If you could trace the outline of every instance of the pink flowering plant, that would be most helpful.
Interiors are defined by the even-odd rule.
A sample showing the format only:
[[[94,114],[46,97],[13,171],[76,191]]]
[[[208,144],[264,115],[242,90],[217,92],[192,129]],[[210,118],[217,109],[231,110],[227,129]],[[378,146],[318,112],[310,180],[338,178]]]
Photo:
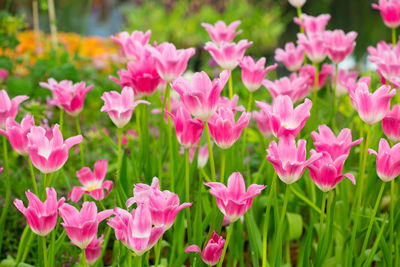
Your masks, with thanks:
[[[7,1],[7,9],[29,14],[34,30],[21,32],[12,37],[19,20],[0,11],[0,82],[0,133],[2,140],[0,153],[0,266],[136,266],[140,267],[183,266],[398,266],[400,261],[398,177],[400,173],[400,49],[397,29],[400,25],[400,0],[330,1],[330,15],[325,1],[307,0],[271,1],[186,1],[124,1],[124,30],[105,37],[83,36],[57,31],[70,12],[64,11],[64,1],[47,0],[45,5],[49,12],[41,12],[38,24],[37,1],[23,11],[18,9],[26,4]],[[86,1],[87,17],[75,12],[74,23],[88,33],[94,28],[102,33],[109,27],[92,26],[96,18],[115,11],[104,1]],[[362,27],[355,27],[353,21],[356,16],[363,18]],[[49,36],[39,31],[48,21],[50,32]],[[372,42],[366,42],[366,36],[381,36]],[[345,24],[339,23],[342,16],[349,17]],[[365,12],[371,13],[375,20],[369,19]],[[107,18],[100,26],[108,26]]]

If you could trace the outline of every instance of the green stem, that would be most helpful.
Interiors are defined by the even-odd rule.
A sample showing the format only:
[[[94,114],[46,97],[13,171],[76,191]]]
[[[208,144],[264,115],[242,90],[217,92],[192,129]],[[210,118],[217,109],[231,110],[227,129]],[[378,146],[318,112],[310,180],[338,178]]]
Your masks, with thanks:
[[[188,203],[190,203],[190,194],[189,196],[190,189],[190,185],[189,181],[190,171],[189,166],[190,168],[189,157],[189,150],[187,149],[184,150],[185,162],[185,180],[186,188],[185,197],[185,201]],[[190,209],[188,208],[186,209],[187,223],[188,239],[189,241],[189,236],[191,236],[191,218]]]
[[[224,179],[226,163],[226,151],[224,148],[221,152],[221,164],[220,179],[220,183],[224,184]]]
[[[282,232],[284,221],[286,216],[286,212],[288,203],[289,195],[289,189],[290,191],[289,185],[286,185],[285,183],[286,190],[285,188],[284,200],[279,222],[278,226],[276,244],[278,244],[274,247],[274,251],[272,255],[273,259],[272,261],[273,267],[275,264],[277,255],[280,254],[278,251],[281,250],[282,238]]]
[[[161,237],[157,243],[155,249],[155,262],[154,266],[157,267],[158,267],[159,262],[160,258],[161,250],[161,245],[163,237],[162,235]]]
[[[101,201],[97,201],[99,205],[102,210],[102,211],[106,210],[106,209],[102,201],[100,200]]]
[[[204,123],[206,135],[207,142],[208,146],[209,158],[211,170],[211,177],[213,182],[217,181],[216,180],[215,167],[213,154],[211,141],[209,129],[207,122],[205,121]]]
[[[394,178],[392,181],[391,179],[390,196],[390,233],[389,244],[390,252],[391,252],[393,247],[394,231],[394,216],[395,198],[395,183]]]
[[[326,200],[327,193],[325,192],[323,192],[321,207],[320,219],[319,230],[319,239],[322,239],[323,225],[323,223],[325,215],[325,210],[326,204],[327,198]]]
[[[174,192],[175,190],[175,168],[174,155],[172,137],[172,131],[171,118],[172,117],[168,116],[167,123],[167,130],[168,144],[168,148],[170,160],[170,169],[169,169],[171,180],[171,191]],[[170,93],[171,88],[169,84],[167,84],[166,92],[165,94],[166,96],[164,100],[164,102],[166,98],[167,104],[167,110],[169,114],[171,112]]]
[[[300,7],[298,7],[297,10],[297,15],[300,21],[302,20],[302,12]],[[304,29],[303,26],[299,25],[301,33],[305,34],[304,33]]]
[[[5,226],[5,222],[7,215],[10,203],[11,183],[9,173],[8,152],[7,143],[7,139],[4,135],[3,138],[3,145],[4,161],[4,165],[5,171],[4,173],[6,177],[5,198],[4,207],[1,214],[0,221],[0,233],[4,233],[3,232]],[[1,253],[3,237],[5,235],[1,234],[0,235],[0,253]]]
[[[221,267],[223,263],[225,256],[229,243],[229,242],[231,238],[232,232],[233,234],[233,229],[234,223],[231,223],[229,226],[227,234],[226,239],[222,253],[220,260],[217,266],[217,267]]]
[[[392,45],[395,46],[396,44],[396,28],[392,28]]]
[[[38,196],[39,196],[39,193],[35,177],[34,170],[30,159],[28,156],[28,161],[30,170],[30,174],[33,187],[35,195]]]
[[[360,216],[363,191],[364,182],[364,178],[366,166],[367,158],[367,151],[369,144],[371,133],[370,127],[368,124],[366,128],[367,134],[366,141],[363,148],[363,155],[360,168],[359,177],[360,185],[358,189],[356,203],[355,202],[356,207],[354,221],[350,243],[350,250],[348,256],[347,262],[347,266],[351,266],[351,262],[353,257],[354,247],[355,240],[359,222],[360,220]]]
[[[48,266],[47,259],[47,250],[46,241],[46,237],[41,237],[40,240],[41,238],[42,247],[43,257],[43,261],[44,267],[47,267]]]
[[[233,96],[233,92],[232,77],[232,73],[231,71],[229,78],[229,97],[231,100]]]
[[[80,157],[81,167],[84,167],[84,153],[83,142],[81,142],[79,143],[80,151]],[[81,129],[80,126],[79,119],[76,115],[75,119],[76,127],[78,135],[82,135]]]
[[[48,182],[49,178],[49,175],[45,173],[43,173],[42,184],[40,196],[41,196],[42,200],[44,200],[46,195],[46,188],[48,187],[49,181]]]
[[[365,250],[367,247],[373,224],[375,219],[376,213],[379,207],[384,190],[385,186],[385,182],[382,182],[382,184],[377,198],[375,204],[373,211],[371,215],[370,220],[367,231],[366,236],[365,236],[361,251],[361,255],[363,255]]]
[[[242,157],[245,158],[246,150],[246,142],[247,132],[247,128],[248,127],[244,128],[243,133],[242,148],[241,153],[242,151]],[[254,92],[249,92],[249,95],[247,107],[247,112],[251,112],[252,103],[253,93]]]
[[[136,266],[134,267],[138,266],[136,267],[142,267],[142,256],[136,256],[135,258],[136,264],[130,266]]]
[[[64,110],[62,109],[60,109],[59,114],[59,128],[62,133],[63,125]]]
[[[332,126],[335,127],[335,117],[337,112],[337,108],[336,99],[337,98],[336,93],[337,86],[338,68],[338,64],[334,64],[335,66],[334,83],[333,87],[332,100],[332,113],[331,118],[332,122]]]
[[[201,175],[203,175],[203,176],[207,182],[211,182],[211,180],[205,172],[203,168],[201,168],[200,171]]]
[[[292,186],[291,188],[290,186],[291,191],[298,197],[302,200],[312,208],[318,213],[321,214],[321,212],[320,208],[319,208],[310,200],[299,192]]]
[[[262,267],[266,267],[268,265],[267,252],[268,248],[267,244],[268,240],[268,235],[269,219],[272,201],[272,196],[276,186],[275,183],[276,183],[277,175],[275,171],[272,180],[270,192],[269,192],[267,201],[265,217],[264,221],[263,236],[263,246],[262,263]]]
[[[256,177],[254,181],[255,184],[258,184],[262,173],[268,161],[266,157],[265,156],[262,162],[256,175]]]
[[[319,83],[319,65],[315,63],[312,65],[314,65],[316,72],[315,71],[314,87],[312,99],[313,107],[313,108],[316,112],[317,102],[318,85]]]
[[[122,128],[118,128],[118,147],[117,164],[117,168],[116,185],[119,181],[120,177],[121,166],[122,154]]]

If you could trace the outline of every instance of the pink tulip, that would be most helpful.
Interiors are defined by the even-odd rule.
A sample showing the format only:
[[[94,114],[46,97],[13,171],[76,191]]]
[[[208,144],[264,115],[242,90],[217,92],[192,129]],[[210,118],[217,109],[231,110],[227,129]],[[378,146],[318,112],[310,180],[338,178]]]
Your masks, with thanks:
[[[87,248],[94,238],[96,238],[98,228],[98,224],[105,219],[113,214],[113,210],[105,210],[101,212],[97,213],[97,208],[95,202],[84,202],[81,211],[78,211],[75,207],[65,203],[59,208],[60,216],[63,220],[61,224],[65,229],[67,234],[70,239],[72,244],[77,246],[81,249]]]
[[[85,249],[86,263],[90,266],[94,265],[101,255],[101,251],[103,247],[103,246],[100,244],[104,242],[103,235],[99,238],[95,237],[93,239]]]
[[[199,169],[204,168],[207,163],[209,157],[208,144],[201,146],[198,147],[198,151],[197,166]],[[196,149],[197,148],[192,148],[189,152],[189,158],[191,164],[193,160],[195,155]]]
[[[382,127],[383,131],[388,138],[394,143],[396,143],[400,142],[400,104],[395,104],[397,105],[393,105],[392,110],[388,112],[382,121]]]
[[[110,218],[108,221],[108,225],[114,229],[117,240],[121,241],[126,247],[134,252],[138,256],[142,255],[153,247],[164,232],[164,226],[152,226],[152,215],[146,203],[138,203],[137,209],[133,209],[131,213],[125,210],[118,208],[113,209],[115,217]]]
[[[217,146],[223,149],[227,149],[231,147],[240,137],[243,130],[248,124],[252,114],[244,111],[236,123],[235,118],[233,111],[230,109],[221,107],[217,109],[216,113],[208,120],[208,124],[211,136],[212,136]]]
[[[217,206],[224,215],[229,219],[231,223],[237,220],[247,212],[250,208],[252,204],[254,197],[258,196],[261,192],[266,186],[253,184],[249,186],[246,193],[246,186],[244,180],[242,176],[239,172],[234,172],[229,176],[228,183],[227,187],[223,184],[216,182],[203,183],[210,188],[210,194],[216,197]]]
[[[357,36],[357,33],[353,31],[346,34],[341,30],[335,30],[333,31],[325,31],[324,36],[325,44],[329,58],[335,63],[337,64],[343,61],[346,57],[352,53],[356,44],[355,40]]]
[[[377,72],[380,76],[382,80],[382,84],[384,84],[388,81],[393,82],[393,79],[400,77],[400,44],[393,46],[384,42],[379,42],[376,48],[371,46],[367,48],[369,53],[368,60],[377,65]]]
[[[272,133],[277,137],[286,136],[290,135],[297,136],[306,123],[306,121],[310,116],[310,111],[312,106],[312,102],[306,98],[304,102],[293,109],[293,103],[291,99],[287,96],[278,96],[274,101],[272,105],[272,110],[269,111],[263,103],[256,101],[256,105],[261,109],[268,115],[271,125]]]
[[[216,44],[212,42],[207,42],[204,49],[208,51],[219,66],[225,70],[233,70],[238,65],[240,60],[243,58],[245,51],[248,47],[252,45],[252,42],[248,42],[247,40],[242,40],[237,43],[225,43]]]
[[[201,26],[205,28],[213,42],[219,43],[222,42],[232,42],[235,37],[243,31],[239,30],[238,32],[235,32],[237,27],[241,24],[241,21],[237,20],[228,25],[226,25],[224,21],[219,21],[214,25],[213,25],[206,23],[201,23]]]
[[[195,48],[183,49],[176,49],[175,44],[165,42],[155,48],[151,50],[156,62],[156,67],[159,75],[168,83],[172,82],[172,81],[185,72],[189,58],[195,54]]]
[[[391,181],[400,175],[400,145],[399,143],[395,145],[391,148],[389,144],[385,139],[381,138],[379,144],[379,148],[378,153],[372,149],[368,149],[368,154],[374,154],[376,157],[377,174],[380,179],[385,182]]]
[[[396,0],[379,0],[379,5],[373,3],[372,6],[374,9],[379,10],[385,25],[390,28],[397,28],[400,24],[400,1]]]
[[[121,86],[121,88],[127,87],[131,87],[134,91],[135,97],[139,97],[148,96],[152,95],[158,87],[162,80],[157,71],[156,66],[156,62],[151,53],[149,47],[139,47],[136,49],[138,54],[136,61],[131,61],[127,63],[128,70],[121,69],[117,72],[120,79],[110,76],[110,79],[114,81]]]
[[[179,142],[185,149],[189,149],[197,146],[197,144],[200,140],[203,131],[204,125],[202,121],[198,119],[193,119],[188,111],[183,107],[179,107],[175,115],[169,114],[172,118],[174,122],[175,128],[176,136]]]
[[[59,125],[57,123],[53,128],[50,133],[47,133],[45,129],[42,127],[33,126],[30,131],[27,135],[29,142],[28,150],[31,162],[38,169],[43,173],[51,173],[56,171],[63,167],[68,158],[68,153],[70,148],[75,145],[80,143],[83,139],[81,135],[74,136],[69,138],[64,141],[62,134],[59,129]],[[48,134],[46,137],[46,133]]]
[[[101,112],[107,112],[115,125],[119,128],[123,128],[130,120],[133,112],[137,105],[141,104],[145,104],[150,105],[150,103],[146,101],[142,100],[134,101],[134,93],[131,87],[124,87],[120,95],[117,91],[104,92],[101,98],[104,102],[104,104],[101,109]]]
[[[312,139],[314,140],[314,144],[317,152],[327,152],[330,156],[333,161],[340,157],[344,155],[348,156],[350,152],[351,147],[359,144],[362,142],[363,138],[353,141],[352,140],[351,130],[347,128],[341,130],[337,138],[332,131],[327,125],[321,125],[318,127],[319,133],[313,131],[311,134]]]
[[[330,154],[324,151],[321,158],[317,160],[312,164],[307,166],[309,170],[310,177],[321,191],[326,192],[331,190],[335,188],[337,184],[347,177],[354,185],[356,182],[353,174],[349,173],[342,174],[343,166],[344,162],[347,158],[347,155],[343,154],[334,160],[331,158]],[[310,150],[311,155],[319,154],[315,150]]]
[[[201,257],[205,264],[209,266],[213,266],[217,264],[220,260],[225,243],[225,241],[222,236],[218,236],[214,231],[212,235],[210,240],[207,243],[203,251],[196,245],[192,245],[188,246],[185,250],[186,253],[195,252],[196,252],[200,253]]]
[[[0,90],[0,127],[1,129],[5,129],[6,124],[6,120],[9,118],[13,120],[17,117],[18,110],[20,103],[28,99],[29,97],[25,95],[23,95],[17,96],[10,100],[9,96],[5,90]]]
[[[271,138],[273,134],[272,131],[270,119],[269,114],[271,114],[272,110],[272,109],[271,105],[261,101],[256,101],[257,105],[262,110],[258,111],[253,111],[252,115],[257,124],[257,126],[261,133],[266,139]]]
[[[19,125],[14,119],[7,119],[6,124],[6,130],[0,129],[0,134],[4,136],[9,140],[11,145],[15,151],[19,154],[23,156],[27,156],[29,154],[28,149],[29,141],[27,135],[30,131],[31,127],[35,126],[34,117],[29,115],[24,117]]]
[[[305,4],[306,0],[288,0],[291,5],[296,8],[300,8]]]
[[[19,211],[24,214],[27,220],[28,225],[34,233],[41,236],[46,236],[56,227],[58,214],[57,212],[59,207],[63,204],[65,200],[63,197],[57,202],[57,194],[54,188],[46,188],[47,199],[43,202],[35,195],[28,190],[25,193],[27,198],[29,202],[28,208],[26,208],[21,200],[17,199],[14,200],[14,204]]]
[[[54,78],[49,78],[48,83],[42,82],[39,83],[41,87],[48,89],[52,92],[53,98],[49,101],[49,105],[58,106],[63,109],[72,116],[76,116],[82,111],[87,93],[93,89],[93,85],[86,87],[85,82],[73,84],[73,82],[68,80],[64,80],[58,83]]]
[[[71,201],[75,202],[79,201],[84,193],[90,195],[96,200],[103,200],[109,193],[113,187],[113,182],[109,180],[104,182],[104,180],[107,170],[108,164],[107,160],[101,159],[94,164],[94,173],[88,167],[84,167],[75,173],[83,186],[74,186],[68,196],[68,199],[71,199]],[[106,194],[104,196],[104,190],[106,190]]]
[[[211,80],[205,72],[199,72],[194,74],[191,82],[188,82],[184,77],[178,77],[171,85],[173,89],[179,93],[181,101],[188,111],[195,117],[203,121],[207,121],[212,116],[216,110],[219,97],[225,85],[229,78],[230,71],[222,71],[218,79]]]
[[[284,77],[280,79],[274,81],[268,80],[263,80],[263,84],[268,90],[273,99],[276,99],[278,96],[283,95],[289,96],[292,101],[295,102],[303,100],[309,92],[308,81],[306,78],[298,76],[294,73],[289,77]]]
[[[336,96],[341,96],[345,95],[348,91],[347,90],[347,86],[350,84],[354,84],[356,81],[358,76],[358,72],[354,71],[348,71],[343,69],[339,69],[337,74],[336,91]],[[333,70],[331,77],[331,85],[334,86],[335,75]]]
[[[277,64],[272,65],[265,68],[264,67],[266,59],[263,57],[256,62],[255,62],[253,58],[249,56],[245,56],[242,60],[239,60],[239,65],[242,70],[241,78],[242,76],[242,81],[247,89],[251,92],[256,91],[261,86],[265,76],[267,72],[276,69]]]
[[[371,77],[367,76],[364,77],[360,77],[357,81],[349,80],[346,86],[346,88],[350,96],[351,104],[352,102],[353,107],[356,107],[356,104],[351,97],[353,94],[354,96],[359,87],[363,87],[365,85],[361,86],[361,84],[364,84],[369,88],[371,80]]]
[[[304,28],[306,34],[309,35],[315,33],[321,33],[325,31],[326,26],[328,23],[331,17],[329,14],[322,14],[316,17],[307,15],[306,14],[302,14],[301,19],[295,17],[294,20],[295,23]]]
[[[308,64],[301,67],[299,71],[299,77],[301,77],[306,80],[307,86],[309,92],[313,91],[315,86],[315,78],[316,70],[315,66],[311,65]],[[324,85],[329,75],[331,75],[334,70],[333,66],[329,64],[323,64],[322,67],[319,72],[318,81],[318,89],[321,89]],[[296,74],[292,74],[293,77]]]
[[[304,59],[304,55],[303,48],[300,46],[296,47],[293,42],[289,42],[285,44],[285,48],[283,49],[279,48],[275,50],[275,60],[279,62],[282,62],[289,71],[294,72],[298,70],[302,66]]]
[[[314,33],[307,36],[307,35],[300,33],[296,35],[298,38],[297,43],[304,51],[307,56],[310,60],[312,62],[316,64],[323,62],[327,55],[327,49],[325,45],[325,40],[324,33]]]
[[[158,226],[162,226],[164,229],[164,231],[168,230],[173,224],[178,213],[180,211],[185,208],[192,206],[192,203],[183,203],[179,206],[179,199],[178,195],[167,190],[161,191],[160,189],[158,177],[154,177],[151,186],[144,184],[139,183],[135,184],[134,191],[134,196],[128,199],[126,203],[127,207],[129,207],[136,203],[139,205],[144,202],[144,203],[148,204],[148,208],[150,212],[153,225]]]
[[[287,184],[291,184],[295,182],[300,179],[306,167],[307,167],[311,164],[317,160],[322,156],[320,153],[312,154],[308,160],[306,160],[306,140],[300,139],[298,142],[298,147],[296,147],[296,141],[292,135],[280,137],[278,145],[275,141],[270,142],[267,152],[268,153],[267,158],[272,164],[277,174],[281,181]]]
[[[235,94],[232,97],[232,99],[223,96],[219,97],[218,103],[217,105],[219,108],[222,107],[230,109],[235,115],[237,111],[241,112],[245,111],[245,108],[241,105],[239,106],[238,104],[239,96]]]
[[[377,89],[374,93],[370,93],[368,84],[363,82],[357,84],[358,85],[354,93],[349,91],[351,99],[357,110],[361,119],[366,123],[371,125],[376,123],[382,120],[390,109],[390,99],[396,94],[396,90],[391,90],[390,86],[384,85]]]
[[[122,49],[123,54],[134,59],[136,58],[137,54],[137,45],[145,46],[149,41],[151,34],[151,30],[148,30],[148,31],[144,33],[140,31],[133,31],[131,35],[127,32],[122,32],[120,33],[116,36],[111,36],[111,39],[120,45]]]
[[[3,82],[9,75],[9,73],[7,69],[1,68],[0,69],[0,82]]]

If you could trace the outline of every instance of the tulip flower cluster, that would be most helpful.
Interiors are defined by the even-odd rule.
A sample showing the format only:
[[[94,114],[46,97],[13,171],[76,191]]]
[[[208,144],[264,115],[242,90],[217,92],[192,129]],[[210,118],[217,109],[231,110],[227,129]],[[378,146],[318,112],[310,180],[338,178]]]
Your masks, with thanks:
[[[342,68],[342,64],[355,50],[357,32],[327,29],[331,14],[312,16],[300,12],[307,0],[288,0],[299,13],[293,21],[300,28],[294,39],[275,51],[274,62],[246,55],[253,42],[244,39],[233,41],[241,35],[240,21],[201,24],[211,39],[202,47],[218,66],[211,77],[207,69],[190,72],[191,60],[199,55],[199,48],[177,48],[172,42],[150,43],[151,31],[121,32],[110,38],[120,47],[121,64],[109,78],[116,88],[101,91],[100,85],[46,77],[39,85],[49,91],[45,117],[35,112],[25,95],[10,97],[6,90],[0,90],[0,133],[4,140],[0,172],[6,183],[3,209],[0,218],[0,233],[8,232],[6,221],[11,203],[27,220],[16,256],[17,264],[25,261],[33,239],[37,238],[40,249],[37,264],[47,267],[65,264],[57,254],[68,255],[68,249],[80,249],[70,257],[81,266],[102,266],[104,258],[112,258],[112,266],[198,266],[201,260],[208,266],[230,266],[236,261],[242,266],[312,265],[317,266],[370,266],[374,260],[391,267],[400,261],[398,246],[396,179],[400,174],[400,102],[396,94],[400,87],[400,46],[394,33],[391,45],[383,41],[368,48],[368,60],[376,66],[376,73],[360,78],[357,71]],[[400,0],[380,0],[371,7],[380,11],[384,24],[394,32],[400,24]],[[27,161],[31,185],[27,188],[13,188],[26,181],[24,156]],[[96,111],[102,118],[86,131],[87,123]],[[279,78],[278,63],[282,63],[287,75]],[[386,182],[390,182],[390,194],[383,200]],[[25,191],[28,206],[24,205],[20,192]],[[23,114],[18,114],[20,105],[25,105]],[[70,120],[75,120],[76,128],[70,127]],[[4,238],[0,234],[0,254]],[[93,110],[97,101],[103,105]],[[72,246],[63,241],[67,236]],[[300,254],[290,260],[292,253]]]

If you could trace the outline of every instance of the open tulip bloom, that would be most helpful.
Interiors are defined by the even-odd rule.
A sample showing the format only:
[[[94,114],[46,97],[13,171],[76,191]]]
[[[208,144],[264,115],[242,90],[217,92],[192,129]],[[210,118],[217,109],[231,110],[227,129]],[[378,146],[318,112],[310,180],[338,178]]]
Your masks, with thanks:
[[[297,44],[302,48],[307,56],[310,60],[311,62],[316,63],[314,64],[321,63],[326,57],[328,52],[326,47],[325,40],[325,32],[317,32],[309,35],[308,36],[304,34],[299,33],[297,36],[298,38]]]
[[[265,80],[263,82],[264,87],[266,87],[270,93],[270,94],[274,100],[279,96],[284,95],[289,96],[293,102],[297,102],[302,100],[308,95],[309,91],[309,77],[298,76],[294,73],[289,77],[283,77],[275,81]]]
[[[105,176],[107,171],[108,163],[105,159],[100,159],[94,164],[94,172],[92,172],[89,167],[85,167],[76,172],[78,178],[82,185],[83,186],[74,186],[69,194],[68,199],[74,202],[79,201],[82,197],[83,194],[87,194],[91,196],[96,200],[103,200],[110,192],[113,187],[113,182],[109,180],[108,181],[104,181]],[[106,193],[103,192],[106,191]]]
[[[252,45],[252,42],[248,42],[247,40],[242,40],[237,43],[229,43],[223,42],[225,43],[216,44],[212,42],[207,42],[204,49],[208,51],[219,66],[225,70],[233,70],[238,65],[240,60],[243,58],[245,51],[248,47]]]
[[[392,110],[389,111],[383,119],[382,122],[382,127],[383,131],[387,137],[388,138],[393,142],[396,143],[400,142],[400,104],[395,104],[397,105],[393,105]]]
[[[19,106],[22,102],[28,99],[30,97],[23,95],[17,96],[12,99],[10,99],[10,98],[5,90],[0,90],[0,128],[4,130],[6,125],[6,121],[9,117],[11,119],[15,119],[17,115]]]
[[[327,49],[327,53],[329,57],[333,62],[337,64],[343,61],[346,57],[352,53],[356,44],[355,40],[357,36],[357,33],[353,31],[346,34],[341,30],[336,30],[332,31],[325,31],[324,35],[325,41],[325,45]]]
[[[266,59],[264,57],[255,62],[253,58],[248,56],[246,56],[238,62],[242,70],[242,80],[244,84],[249,91],[249,92],[253,92],[257,90],[261,86],[265,76],[267,72],[276,69],[277,64],[264,68],[265,63]]]
[[[385,182],[391,181],[400,175],[400,143],[396,144],[391,148],[389,144],[385,139],[381,138],[379,144],[379,148],[378,152],[372,149],[368,149],[369,154],[374,154],[376,157],[376,163],[377,173],[380,179]]]
[[[100,238],[94,237],[93,239],[85,249],[85,254],[87,263],[91,266],[95,264],[100,257],[101,255],[101,251],[103,247],[103,246],[100,244],[104,242],[104,239],[102,235]]]
[[[224,215],[229,219],[231,223],[236,221],[242,216],[250,209],[253,202],[253,198],[259,195],[266,186],[262,185],[253,184],[249,186],[246,193],[246,186],[242,175],[238,172],[234,172],[229,176],[227,186],[226,185],[216,182],[203,183],[210,188],[210,194],[216,197],[217,206]]]
[[[302,47],[300,46],[296,47],[293,42],[290,42],[285,44],[285,48],[283,49],[279,48],[275,50],[275,60],[279,62],[282,62],[289,71],[294,72],[298,70],[302,66],[304,59],[304,52]]]
[[[295,17],[294,20],[295,23],[303,27],[306,34],[309,35],[315,33],[320,33],[324,32],[327,25],[332,15],[328,14],[322,14],[316,17],[304,14],[302,14],[301,19]]]
[[[213,266],[217,264],[219,262],[225,244],[225,240],[222,236],[218,236],[214,231],[212,235],[210,240],[207,243],[202,252],[200,248],[200,247],[196,245],[192,245],[188,246],[185,250],[186,253],[195,252],[201,253],[200,254],[203,261],[203,262],[209,266]]]
[[[55,227],[57,223],[58,215],[58,210],[60,206],[64,204],[65,199],[63,198],[57,201],[57,194],[54,188],[46,188],[47,199],[43,202],[35,195],[28,190],[25,193],[29,203],[28,207],[26,208],[21,200],[17,199],[14,200],[14,204],[21,213],[23,213],[27,220],[28,225],[35,234],[42,236],[47,236]]]
[[[201,23],[201,26],[205,28],[213,42],[219,43],[222,42],[232,42],[235,37],[243,31],[240,30],[236,33],[236,29],[241,23],[241,21],[237,20],[228,25],[223,21],[219,21],[214,25],[213,25],[206,23]]]
[[[35,126],[34,118],[28,115],[23,118],[20,124],[13,119],[9,118],[6,122],[5,130],[0,129],[0,134],[6,137],[9,141],[13,149],[19,154],[23,156],[27,156],[29,154],[28,149],[29,141],[27,136],[33,126]]]
[[[400,24],[400,1],[396,0],[379,0],[379,4],[378,5],[374,3],[373,2],[372,6],[374,9],[379,10],[385,25],[390,28],[397,28]]]
[[[119,33],[115,36],[111,36],[111,39],[120,45],[123,53],[124,54],[132,59],[136,59],[137,52],[136,49],[138,44],[142,46],[145,46],[149,41],[151,34],[151,30],[149,30],[145,32],[145,33],[141,31],[134,31],[130,34],[127,32],[121,32]]]

